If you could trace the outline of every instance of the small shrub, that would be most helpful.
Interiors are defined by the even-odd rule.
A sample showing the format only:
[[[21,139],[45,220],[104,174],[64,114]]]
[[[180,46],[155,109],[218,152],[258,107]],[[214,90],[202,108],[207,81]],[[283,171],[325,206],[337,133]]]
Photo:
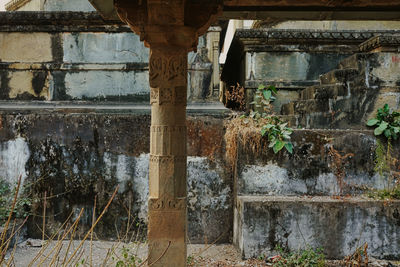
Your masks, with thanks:
[[[275,101],[276,99],[275,95],[277,94],[277,90],[275,86],[271,85],[272,86],[259,85],[254,97],[254,101],[249,104],[254,104],[254,110],[259,112],[268,114],[272,113],[272,107],[271,103]]]
[[[396,199],[400,200],[400,184],[398,181],[394,187],[390,189],[372,190],[368,193],[369,198],[384,200]]]
[[[245,90],[243,86],[242,85],[241,87],[239,83],[235,86],[231,86],[231,89],[225,91],[225,95],[227,103],[227,106],[233,109],[233,110],[244,111],[246,107],[245,94]]]
[[[364,266],[367,267],[368,265],[369,259],[367,249],[368,251],[368,245],[366,242],[364,245],[356,248],[355,252],[351,255],[345,257],[343,261],[345,267],[360,267]]]
[[[395,111],[391,112],[388,104],[385,104],[383,108],[378,109],[377,114],[375,118],[371,119],[367,122],[367,126],[376,127],[373,133],[377,136],[383,134],[387,138],[397,140],[399,136],[400,132],[400,113]]]
[[[10,186],[7,182],[0,178],[0,226],[4,224],[8,217],[10,213],[15,194],[15,187]],[[26,217],[29,215],[29,211],[32,204],[32,200],[30,198],[19,196],[12,214],[13,214],[13,218],[21,219]]]
[[[381,200],[390,199],[400,199],[400,170],[399,161],[396,157],[392,155],[392,146],[389,138],[388,140],[386,149],[382,142],[378,140],[377,143],[377,147],[375,151],[375,165],[374,169],[381,177],[387,181],[385,188],[379,190],[375,189],[371,189],[368,193],[368,197]]]
[[[322,249],[318,248],[319,249],[313,249],[310,247],[304,250],[300,250],[296,252],[287,252],[279,246],[275,248],[279,253],[279,257],[274,257],[273,264],[274,267],[320,267],[325,266],[325,256]]]
[[[291,137],[289,136],[293,133],[293,129],[287,127],[287,123],[282,122],[279,118],[275,117],[271,117],[270,122],[261,127],[261,135],[269,137],[268,138],[270,148],[273,148],[274,153],[277,153],[284,148],[290,153],[293,154],[293,145],[290,141]]]
[[[131,252],[131,249],[127,247],[123,246],[121,250],[121,257],[118,258],[114,257],[113,258],[114,261],[116,261],[116,267],[135,267],[141,264],[142,262],[142,260],[138,258],[138,257],[135,252]]]

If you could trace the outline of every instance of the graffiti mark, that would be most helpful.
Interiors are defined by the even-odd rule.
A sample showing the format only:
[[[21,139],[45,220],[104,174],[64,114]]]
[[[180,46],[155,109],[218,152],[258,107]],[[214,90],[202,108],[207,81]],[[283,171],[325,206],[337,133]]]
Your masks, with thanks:
[[[392,56],[392,62],[395,63],[399,63],[400,61],[400,57],[398,56]]]

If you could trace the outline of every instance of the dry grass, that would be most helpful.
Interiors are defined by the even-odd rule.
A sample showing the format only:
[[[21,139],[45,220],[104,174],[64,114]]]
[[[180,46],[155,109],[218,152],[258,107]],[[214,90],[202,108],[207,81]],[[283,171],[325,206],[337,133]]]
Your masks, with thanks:
[[[233,169],[236,166],[237,162],[239,144],[243,146],[244,149],[254,155],[260,155],[262,152],[265,145],[263,138],[261,134],[261,130],[262,126],[267,124],[272,121],[272,117],[268,117],[256,119],[245,117],[240,117],[236,116],[229,121],[226,127],[227,128],[225,137],[226,145],[226,156]]]

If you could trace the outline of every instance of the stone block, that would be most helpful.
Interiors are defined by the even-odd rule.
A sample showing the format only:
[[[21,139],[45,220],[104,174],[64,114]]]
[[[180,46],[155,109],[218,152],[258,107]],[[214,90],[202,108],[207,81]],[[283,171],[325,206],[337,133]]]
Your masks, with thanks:
[[[52,49],[52,35],[48,33],[42,33],[38,32],[34,33],[30,33],[26,32],[22,33],[16,33],[0,32],[0,61],[5,62],[49,62],[53,60]]]
[[[337,84],[344,83],[351,80],[352,79],[358,75],[359,73],[358,69],[335,69],[320,76],[320,80],[322,85],[329,84]]]
[[[353,253],[358,246],[368,243],[368,255],[375,258],[386,259],[400,259],[400,201],[380,201],[358,198],[352,198],[336,199],[328,197],[279,197],[257,196],[239,196],[236,201],[234,227],[234,242],[238,247],[244,258],[275,255],[273,251],[276,245],[295,251],[305,249],[309,246],[313,248],[323,248],[328,259],[340,259]]]
[[[112,63],[148,63],[149,57],[149,49],[144,47],[143,43],[140,41],[139,36],[133,33],[109,33],[105,32],[95,33],[77,32],[79,33],[66,33],[62,34],[64,55],[63,60],[64,62],[83,63],[94,63],[98,64],[105,63],[109,64]]]
[[[66,90],[63,92],[57,92],[57,95],[66,95],[67,98],[74,99],[86,99],[91,100],[111,99],[122,101],[136,98],[137,102],[148,102],[149,96],[148,71],[126,71],[128,72],[114,71],[101,70],[97,71],[66,72],[64,77],[60,74],[60,80],[54,83],[63,83],[64,87],[54,88],[56,90]],[[63,100],[65,99],[53,98],[53,100]]]
[[[7,92],[8,96],[4,95],[5,100],[6,99],[31,100],[50,100],[49,85],[49,80],[48,73],[44,71],[27,71],[24,70],[20,71],[13,71],[8,73],[8,83],[1,86],[1,90]]]
[[[375,117],[378,109],[383,107],[386,104],[388,104],[392,111],[399,110],[400,108],[400,90],[395,88],[382,88],[375,101],[373,104],[372,112],[368,115],[367,120],[368,120]]]

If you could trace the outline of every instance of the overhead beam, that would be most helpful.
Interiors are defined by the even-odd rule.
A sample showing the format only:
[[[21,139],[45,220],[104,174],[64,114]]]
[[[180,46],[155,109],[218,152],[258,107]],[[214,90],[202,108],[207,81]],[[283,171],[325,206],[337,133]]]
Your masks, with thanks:
[[[228,19],[252,19],[261,20],[265,19],[282,20],[382,20],[400,20],[400,0],[307,0],[223,0],[223,18]],[[104,19],[111,20],[118,18],[113,5],[113,0],[89,0],[93,5],[102,15]]]
[[[308,10],[294,11],[283,10],[275,11],[241,11],[233,9],[225,9],[221,18],[219,19],[230,19],[253,20],[267,20],[265,19],[274,20],[306,20],[311,21],[334,20],[354,20],[361,21],[365,20],[376,21],[400,21],[400,10],[393,11],[322,11],[312,11]]]
[[[357,9],[370,8],[368,9],[384,8],[388,9],[389,8],[400,7],[400,0],[333,0],[335,1],[329,0],[269,0],[224,0],[224,7],[239,7],[243,9],[246,9],[250,7],[262,7],[283,8],[287,7],[296,8],[303,8],[307,9],[314,8],[346,9],[347,8]]]

